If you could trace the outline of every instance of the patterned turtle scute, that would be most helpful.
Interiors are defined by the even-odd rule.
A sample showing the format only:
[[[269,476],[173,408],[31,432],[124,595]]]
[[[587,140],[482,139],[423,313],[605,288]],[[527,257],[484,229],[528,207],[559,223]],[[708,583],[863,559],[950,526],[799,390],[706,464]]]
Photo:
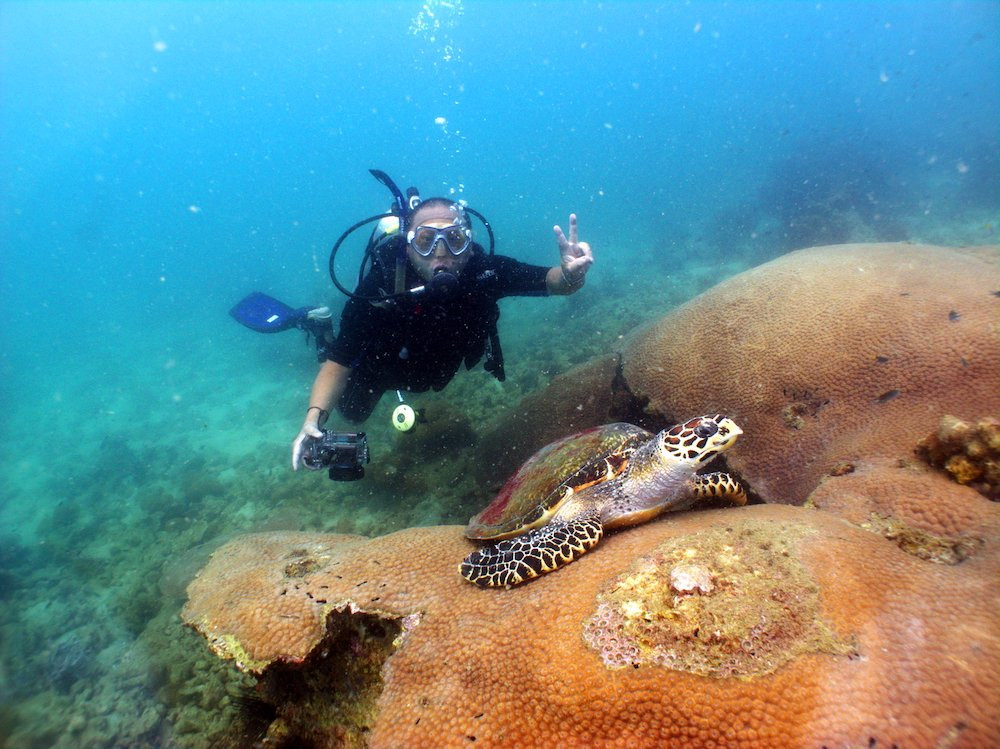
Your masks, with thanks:
[[[494,539],[508,537],[543,524],[568,497],[582,488],[614,478],[626,467],[629,453],[654,435],[639,427],[625,423],[612,423],[572,435],[547,445],[532,456],[503,486],[492,503],[470,520],[465,534],[472,539]]]

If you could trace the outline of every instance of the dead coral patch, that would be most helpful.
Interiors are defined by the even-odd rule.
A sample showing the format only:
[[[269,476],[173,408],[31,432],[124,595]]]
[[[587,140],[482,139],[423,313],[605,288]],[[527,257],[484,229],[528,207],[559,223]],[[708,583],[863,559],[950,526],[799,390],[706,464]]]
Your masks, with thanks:
[[[258,693],[265,703],[275,706],[276,719],[268,727],[264,745],[278,747],[327,746],[335,736],[334,747],[367,747],[367,737],[377,717],[377,701],[383,690],[382,666],[394,650],[403,630],[402,619],[347,610],[334,610],[327,617],[327,634],[301,666],[277,661],[267,668],[260,678]]]
[[[770,673],[802,653],[853,654],[852,643],[838,637],[819,615],[818,587],[795,552],[799,541],[815,532],[803,524],[745,523],[738,531],[732,527],[712,528],[668,541],[637,560],[605,590],[598,594],[596,610],[584,625],[584,638],[609,668],[659,666],[717,678],[758,676]]]
[[[955,538],[937,536],[912,527],[896,518],[883,516],[872,513],[869,520],[860,527],[869,530],[895,543],[903,551],[926,561],[952,565],[960,563],[977,552],[984,543],[983,539],[972,536],[962,536]]]

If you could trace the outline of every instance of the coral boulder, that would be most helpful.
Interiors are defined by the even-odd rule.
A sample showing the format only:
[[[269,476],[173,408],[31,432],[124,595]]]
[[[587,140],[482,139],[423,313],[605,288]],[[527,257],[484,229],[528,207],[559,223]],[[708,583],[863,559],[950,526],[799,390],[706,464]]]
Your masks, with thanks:
[[[472,547],[458,527],[416,528],[369,540],[313,534],[257,534],[236,539],[222,547],[190,586],[184,619],[206,637],[216,652],[259,676],[262,697],[278,708],[268,736],[276,746],[468,747],[557,746],[564,747],[985,746],[1000,743],[1000,653],[997,512],[984,524],[978,550],[959,564],[936,564],[819,510],[775,505],[682,514],[610,536],[599,549],[564,569],[516,589],[482,590],[458,575],[458,563]]]
[[[841,462],[875,457],[908,458],[919,440],[934,430],[945,413],[969,421],[1000,412],[1000,253],[994,248],[955,249],[905,244],[860,244],[812,248],[792,253],[728,279],[634,334],[623,349],[623,375],[629,389],[665,422],[702,412],[725,413],[743,426],[746,434],[740,450],[729,461],[764,501],[800,503]]]

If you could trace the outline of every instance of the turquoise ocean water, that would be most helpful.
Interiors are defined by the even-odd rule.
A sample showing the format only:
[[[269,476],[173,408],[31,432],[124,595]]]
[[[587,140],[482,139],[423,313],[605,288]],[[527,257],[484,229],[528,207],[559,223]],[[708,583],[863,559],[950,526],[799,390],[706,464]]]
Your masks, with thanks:
[[[185,584],[213,547],[240,531],[287,528],[376,534],[415,524],[463,523],[489,496],[445,480],[489,418],[557,373],[610,347],[615,338],[726,277],[798,247],[838,242],[907,240],[951,245],[996,243],[1000,212],[1000,4],[993,2],[414,2],[0,2],[0,403],[0,746],[207,746],[225,732],[248,685],[177,621]],[[265,337],[235,325],[226,310],[253,289],[299,305],[341,303],[326,273],[330,245],[351,222],[384,211],[389,195],[366,171],[381,168],[403,186],[464,199],[492,220],[500,253],[547,265],[558,260],[550,228],[575,211],[597,258],[586,289],[571,298],[507,300],[501,326],[510,377],[502,387],[479,370],[461,373],[443,393],[413,399],[464,424],[453,442],[404,442],[391,431],[387,397],[368,424],[375,459],[364,482],[347,485],[289,471],[289,446],[300,424],[317,362],[297,331]],[[343,275],[356,273],[361,244],[344,249]]]

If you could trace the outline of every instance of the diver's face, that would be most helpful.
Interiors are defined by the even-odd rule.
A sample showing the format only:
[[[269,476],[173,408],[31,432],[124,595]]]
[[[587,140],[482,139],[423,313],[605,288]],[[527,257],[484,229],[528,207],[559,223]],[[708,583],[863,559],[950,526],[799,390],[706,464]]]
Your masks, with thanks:
[[[471,247],[457,256],[450,251],[443,240],[439,239],[435,244],[431,252],[426,256],[419,255],[411,245],[407,243],[407,255],[411,265],[423,281],[428,281],[437,273],[446,271],[459,276],[466,265],[473,251]],[[463,219],[446,205],[433,205],[419,208],[411,218],[409,224],[411,230],[422,225],[439,229],[463,223]]]

